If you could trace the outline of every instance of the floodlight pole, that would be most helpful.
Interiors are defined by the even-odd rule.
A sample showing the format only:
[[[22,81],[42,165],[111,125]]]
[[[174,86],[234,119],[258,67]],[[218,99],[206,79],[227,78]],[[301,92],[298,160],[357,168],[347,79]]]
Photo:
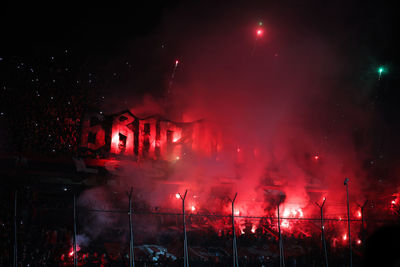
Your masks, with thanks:
[[[281,198],[278,203],[277,209],[278,221],[279,240],[279,249],[280,267],[285,267],[284,255],[283,244],[281,232],[280,217],[280,210]]]
[[[13,267],[17,267],[18,263],[18,251],[17,228],[17,202],[18,190],[15,190],[14,195],[14,233],[14,244],[13,263]]]
[[[185,201],[187,194],[187,189],[183,197],[182,196],[179,192],[179,195],[182,201],[183,222],[183,226],[184,242],[184,267],[189,267],[188,253],[187,238],[186,228],[185,211]]]
[[[345,187],[346,185],[347,200],[347,204],[348,222],[348,243],[349,249],[350,265],[348,266],[352,267],[352,252],[351,235],[351,228],[350,224],[351,224],[350,216],[350,212],[349,195],[348,186],[349,178],[345,178],[344,183]]]
[[[233,267],[239,267],[238,259],[238,255],[236,237],[235,227],[234,216],[234,203],[236,199],[237,195],[237,193],[236,193],[231,203],[232,203],[232,247],[233,263]]]
[[[74,229],[73,238],[73,257],[74,267],[77,267],[78,265],[77,248],[77,244],[76,231],[77,233],[76,226],[76,195],[74,192],[73,197],[73,224]]]
[[[130,267],[134,267],[135,264],[134,259],[134,242],[133,235],[132,216],[132,197],[133,189],[131,186],[131,189],[129,193],[127,191],[127,195],[129,199],[129,213],[128,211],[129,219],[129,239],[130,243],[129,260],[129,265]]]
[[[324,231],[324,226],[323,213],[323,209],[326,199],[325,197],[321,205],[319,205],[316,201],[315,203],[320,209],[320,213],[321,221],[320,219],[321,225],[321,237],[323,249],[324,250],[325,266],[328,267],[328,258],[326,245],[326,241]]]

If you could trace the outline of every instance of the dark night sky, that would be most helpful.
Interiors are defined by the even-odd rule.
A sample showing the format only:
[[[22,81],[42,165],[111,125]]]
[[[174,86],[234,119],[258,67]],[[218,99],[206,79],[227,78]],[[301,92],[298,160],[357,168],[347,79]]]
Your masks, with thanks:
[[[5,6],[0,17],[2,37],[0,56],[21,56],[34,59],[51,55],[67,49],[71,52],[71,61],[78,65],[85,66],[89,69],[100,69],[105,72],[119,71],[118,61],[129,61],[136,70],[140,70],[140,80],[134,85],[145,93],[164,86],[165,77],[170,71],[169,63],[179,56],[186,40],[203,34],[215,24],[224,21],[226,27],[237,27],[239,23],[250,25],[251,20],[265,19],[269,16],[291,27],[298,27],[300,31],[312,32],[331,42],[334,47],[348,58],[349,79],[364,81],[371,78],[378,64],[390,65],[393,80],[397,69],[397,62],[399,61],[398,44],[395,40],[396,9],[388,2],[366,1],[339,1],[325,2],[313,1],[147,1],[126,3],[89,1],[34,2],[30,1],[16,2]],[[159,49],[163,43],[167,49]]]
[[[178,44],[184,36],[188,27],[205,27],[220,19],[228,21],[232,19],[231,10],[248,18],[252,16],[256,19],[270,10],[279,11],[282,15],[281,19],[295,24],[299,22],[303,27],[346,43],[339,44],[347,47],[352,52],[368,52],[382,60],[393,60],[396,48],[394,27],[395,21],[395,8],[386,2],[366,1],[334,1],[327,3],[311,1],[227,1],[156,1],[127,4],[109,2],[105,4],[93,1],[82,3],[71,1],[64,1],[55,3],[41,2],[19,2],[6,7],[2,12],[1,20],[3,36],[2,44],[15,49],[12,53],[30,53],[32,49],[55,49],[66,46],[74,48],[83,54],[93,51],[100,50],[106,54],[114,52],[129,41],[151,36],[162,38],[164,33],[174,33],[171,29],[160,32],[160,28],[176,27],[176,25],[165,23],[165,17],[175,16],[180,25],[181,36],[175,32],[174,40]]]
[[[14,57],[16,61],[21,60],[35,64],[41,59],[61,54],[67,48],[69,55],[69,64],[76,69],[78,77],[92,71],[100,76],[111,77],[113,73],[118,73],[118,80],[114,82],[120,93],[135,88],[136,95],[155,94],[164,91],[166,80],[171,71],[171,62],[180,57],[188,39],[192,40],[207,33],[215,24],[224,25],[232,31],[236,28],[242,30],[260,19],[284,24],[288,28],[298,28],[298,32],[306,34],[312,33],[331,43],[332,47],[343,56],[348,73],[342,77],[361,87],[371,87],[366,94],[379,98],[376,114],[378,127],[383,124],[389,129],[379,133],[382,138],[388,137],[396,143],[395,136],[398,129],[398,120],[399,110],[397,103],[398,95],[398,80],[399,44],[395,39],[396,9],[389,2],[367,1],[290,1],[151,1],[133,2],[129,5],[110,1],[104,4],[97,1],[72,1],[40,2],[36,1],[16,2],[1,9],[0,24],[2,34],[0,56],[4,58]],[[376,67],[382,63],[390,68],[389,74],[380,85],[371,85],[371,81],[376,80]],[[133,72],[126,71],[126,65],[132,65]],[[355,96],[359,92],[348,92]],[[3,71],[3,78],[9,74]],[[383,90],[378,89],[384,85]]]
[[[360,70],[361,74],[368,72],[371,64],[393,64],[398,58],[394,27],[396,18],[395,8],[386,2],[368,1],[334,1],[326,3],[311,1],[151,1],[133,2],[129,5],[123,3],[86,1],[82,3],[77,1],[46,2],[16,2],[4,8],[1,15],[2,46],[8,48],[1,54],[32,56],[39,56],[66,48],[72,50],[78,59],[87,58],[93,63],[100,58],[107,62],[118,56],[127,57],[127,46],[130,51],[141,50],[137,53],[131,52],[131,56],[136,56],[136,63],[146,69],[146,64],[154,64],[149,58],[158,56],[157,49],[161,43],[166,43],[168,50],[163,56],[166,61],[179,55],[179,50],[191,31],[199,31],[212,27],[213,23],[225,20],[228,28],[231,21],[243,20],[243,25],[251,19],[265,18],[266,14],[270,14],[291,26],[298,25],[310,32],[314,32],[331,41],[342,51],[349,56],[349,73],[354,69]],[[146,58],[139,58],[141,54],[146,54]],[[119,54],[123,51],[124,55]]]
[[[225,23],[226,27],[236,27],[241,30],[237,25],[249,26],[252,20],[256,21],[261,18],[268,21],[268,16],[290,28],[297,28],[307,34],[311,32],[330,42],[334,48],[348,59],[348,78],[355,82],[368,83],[374,78],[376,67],[381,64],[390,66],[391,70],[390,84],[397,83],[396,75],[398,71],[397,62],[399,61],[398,44],[395,39],[396,9],[388,2],[366,1],[339,1],[325,2],[313,1],[153,1],[133,2],[129,4],[117,2],[102,3],[93,1],[34,2],[30,1],[14,3],[4,8],[1,15],[2,40],[1,44],[3,48],[0,56],[20,56],[34,60],[56,54],[65,49],[69,49],[71,63],[99,73],[121,72],[121,62],[129,62],[136,71],[125,78],[120,77],[120,84],[133,84],[140,94],[163,91],[166,77],[170,72],[170,62],[179,57],[187,39],[194,39],[197,35],[207,34],[207,30],[214,27],[215,23]],[[387,100],[391,112],[394,96],[389,94]],[[166,49],[159,49],[164,44]]]

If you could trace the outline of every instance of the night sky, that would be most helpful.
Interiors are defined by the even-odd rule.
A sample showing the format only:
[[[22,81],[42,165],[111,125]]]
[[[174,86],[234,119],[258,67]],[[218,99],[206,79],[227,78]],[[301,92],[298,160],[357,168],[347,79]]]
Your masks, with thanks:
[[[139,82],[137,89],[143,93],[163,87],[162,81],[170,70],[168,63],[178,57],[186,41],[204,33],[215,24],[223,23],[228,31],[237,29],[239,31],[257,21],[271,19],[306,33],[312,32],[329,41],[337,49],[347,57],[349,79],[367,82],[371,79],[378,65],[390,65],[392,74],[396,73],[396,64],[398,57],[394,26],[396,22],[395,8],[389,4],[372,1],[335,1],[327,4],[316,1],[233,1],[156,1],[130,4],[114,3],[101,4],[93,1],[82,3],[67,1],[57,3],[33,3],[28,1],[7,6],[3,9],[1,20],[3,56],[20,56],[33,61],[68,49],[71,53],[69,57],[73,64],[100,69],[105,72],[121,71],[120,62],[127,61],[145,77]],[[152,82],[154,86],[145,86]]]
[[[361,109],[368,111],[371,117],[368,133],[356,130],[352,132],[356,144],[363,146],[363,136],[367,136],[371,158],[384,158],[386,163],[379,168],[381,173],[388,165],[393,166],[399,159],[397,155],[399,142],[397,136],[399,128],[398,116],[400,115],[398,85],[399,42],[395,40],[396,9],[390,3],[374,1],[334,1],[330,2],[312,1],[156,1],[127,4],[110,2],[106,4],[92,1],[83,3],[65,1],[51,3],[39,2],[15,3],[2,9],[1,19],[0,84],[3,89],[1,98],[2,126],[2,146],[7,152],[21,149],[18,143],[26,137],[15,138],[20,119],[29,104],[40,110],[42,104],[31,103],[30,98],[39,95],[53,97],[50,89],[39,92],[37,88],[43,88],[56,79],[57,91],[64,91],[63,103],[56,102],[55,106],[62,104],[69,105],[68,97],[80,96],[81,100],[76,100],[80,114],[88,110],[115,112],[115,106],[127,107],[131,103],[138,104],[147,94],[157,101],[163,97],[176,58],[185,63],[193,59],[190,55],[205,53],[199,47],[209,49],[211,54],[222,47],[214,46],[213,39],[219,42],[227,36],[226,46],[234,45],[236,41],[250,50],[254,39],[251,33],[259,21],[263,21],[266,29],[271,29],[271,39],[266,31],[266,44],[279,50],[273,43],[275,38],[295,43],[301,41],[301,36],[312,36],[316,42],[323,40],[340,58],[340,74],[332,76],[326,83],[337,85],[336,99],[348,99]],[[188,78],[183,67],[174,82],[184,84]],[[384,65],[385,71],[379,81],[377,69]],[[34,86],[30,85],[39,76],[43,78]],[[38,118],[34,119],[45,124],[48,118]],[[197,39],[208,41],[197,46]],[[341,88],[342,83],[349,85]],[[11,144],[17,143],[16,149]]]
[[[168,60],[178,57],[186,39],[195,38],[197,34],[202,34],[217,23],[222,23],[231,31],[234,26],[240,32],[239,22],[244,27],[251,27],[252,23],[261,20],[273,19],[301,31],[317,33],[322,38],[326,38],[339,50],[349,58],[348,67],[352,79],[367,79],[375,70],[375,66],[383,64],[395,68],[398,57],[394,26],[396,22],[395,8],[389,4],[372,1],[336,1],[329,3],[322,3],[318,1],[282,1],[278,3],[271,1],[197,1],[156,1],[131,4],[113,3],[103,4],[96,2],[77,3],[69,1],[57,3],[38,3],[24,2],[5,6],[1,18],[3,56],[22,56],[26,58],[36,58],[58,53],[66,49],[71,51],[71,59],[80,65],[84,62],[91,67],[96,67],[98,62],[111,64],[118,59],[135,59],[135,67],[146,73],[157,60],[158,65],[167,65]],[[166,71],[167,67],[158,66],[159,70]],[[166,75],[162,71],[158,75]],[[165,48],[160,51],[161,45]]]

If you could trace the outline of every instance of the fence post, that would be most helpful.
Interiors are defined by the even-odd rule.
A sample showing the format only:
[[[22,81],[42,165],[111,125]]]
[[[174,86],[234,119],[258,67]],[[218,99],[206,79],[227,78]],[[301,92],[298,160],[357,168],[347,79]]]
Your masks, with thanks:
[[[278,221],[279,240],[279,253],[280,263],[280,267],[285,267],[284,255],[283,244],[281,232],[280,217],[280,205],[282,200],[280,199],[278,203],[277,209]]]
[[[320,206],[316,201],[315,203],[320,209],[320,213],[321,231],[321,235],[322,243],[324,254],[325,262],[325,266],[328,267],[328,258],[326,245],[326,241],[324,231],[323,211],[323,209],[325,203],[326,199],[324,196],[322,204]]]
[[[18,263],[18,251],[17,228],[17,202],[18,190],[16,189],[14,193],[14,221],[13,219],[14,225],[14,245],[13,262],[13,266],[16,267],[17,267]]]
[[[187,189],[183,197],[182,196],[179,192],[179,195],[182,201],[182,205],[183,219],[183,225],[184,243],[184,267],[189,267],[188,253],[187,240],[186,226],[185,213],[185,201],[187,194]]]
[[[233,267],[237,267],[239,266],[238,259],[237,244],[236,240],[236,236],[234,220],[234,203],[236,199],[237,195],[237,193],[236,193],[232,201],[232,247],[233,263]]]
[[[346,185],[347,201],[347,205],[348,223],[348,243],[349,249],[350,265],[348,266],[352,267],[352,252],[351,235],[351,228],[350,224],[351,224],[350,216],[350,212],[349,195],[348,186],[349,178],[345,178],[344,183],[345,187]]]
[[[127,193],[129,200],[129,222],[130,240],[130,252],[129,257],[130,267],[134,267],[135,263],[134,262],[134,244],[133,235],[132,216],[132,196],[133,188],[131,187],[129,194]]]
[[[368,201],[367,199],[361,207],[360,205],[361,215],[361,239],[363,244],[365,241],[365,233],[364,218],[365,218],[364,215],[364,210],[368,202]]]
[[[78,266],[77,247],[76,229],[76,195],[74,192],[73,197],[73,224],[74,229],[73,236],[73,257],[74,267],[76,267]]]

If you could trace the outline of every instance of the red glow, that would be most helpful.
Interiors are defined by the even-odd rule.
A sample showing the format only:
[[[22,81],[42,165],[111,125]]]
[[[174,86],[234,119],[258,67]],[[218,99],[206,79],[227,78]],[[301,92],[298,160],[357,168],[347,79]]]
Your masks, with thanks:
[[[111,133],[112,138],[111,143],[110,152],[114,154],[123,154],[128,156],[133,155],[134,151],[134,132],[129,125],[136,119],[132,115],[126,112],[114,117],[113,122]]]
[[[74,251],[72,246],[71,249],[68,255],[71,257],[74,255]],[[80,247],[77,243],[76,250],[77,252],[80,251]]]
[[[302,216],[303,218],[303,213],[301,209],[299,209],[298,212],[301,218]]]
[[[281,226],[281,227],[285,228],[289,228],[290,224],[289,225],[289,221],[284,219],[283,221],[282,219]]]
[[[348,240],[347,239],[347,234],[344,234],[342,238],[343,238],[344,241]]]
[[[301,208],[297,207],[288,207],[284,209],[283,216],[285,218],[291,217],[292,218],[299,217],[303,217],[303,212]]]
[[[251,231],[253,233],[255,233],[257,228],[255,227],[257,226],[253,225]]]
[[[359,238],[356,242],[359,246],[362,242]]]
[[[180,133],[174,133],[173,142],[174,143],[178,142],[181,138],[181,137]]]
[[[112,144],[112,148],[114,148],[116,152],[118,150],[119,136],[117,132],[112,138],[111,142]]]
[[[179,60],[176,60],[175,62],[175,66],[177,66],[179,64]]]
[[[257,37],[258,37],[262,36],[264,31],[262,30],[264,29],[257,29],[257,33],[256,31]]]
[[[320,206],[327,199],[323,196],[330,195],[330,203],[343,203],[342,191],[336,192],[323,181],[308,187],[309,177],[339,177],[341,172],[334,169],[336,161],[330,162],[334,155],[330,153],[326,158],[323,150],[312,150],[304,159],[304,155],[309,148],[314,146],[312,137],[310,143],[301,144],[299,153],[283,140],[276,144],[256,139],[237,139],[224,132],[214,131],[214,125],[195,123],[192,130],[186,123],[180,128],[181,123],[176,125],[169,121],[145,120],[136,121],[125,114],[128,120],[115,119],[111,133],[106,134],[108,139],[111,135],[111,146],[116,154],[130,154],[135,157],[115,157],[116,164],[108,164],[110,171],[117,172],[128,164],[138,168],[143,168],[146,177],[157,179],[157,183],[169,184],[168,191],[159,186],[169,201],[162,201],[164,206],[178,207],[180,195],[175,193],[177,201],[173,200],[173,191],[178,192],[187,188],[200,197],[189,202],[185,209],[192,214],[210,209],[207,213],[230,215],[232,211],[225,201],[227,196],[231,197],[238,190],[240,199],[235,204],[235,224],[244,224],[246,220],[245,216],[276,217],[274,213],[276,206],[272,205],[276,194],[284,193],[286,199],[282,204],[280,225],[286,234],[312,234],[312,231],[318,231],[318,227],[313,228],[304,223],[304,216],[308,218],[318,217],[318,209],[313,205],[315,200]],[[338,214],[343,214],[347,218],[341,207],[334,205],[324,206],[327,217],[342,221]],[[335,234],[337,239],[341,241],[345,224],[339,222],[340,228]],[[356,207],[350,215],[359,218],[363,215]],[[272,219],[266,223],[275,232],[276,220]],[[391,198],[387,198],[394,206],[397,202],[395,193]],[[220,222],[212,222],[216,229],[222,229]],[[169,161],[167,166],[163,161],[158,164],[154,160],[165,160]],[[255,231],[251,226],[246,228],[246,233]],[[256,192],[252,189],[261,187],[265,190]],[[214,164],[213,160],[221,158],[220,163]],[[160,149],[148,148],[149,143]],[[260,193],[264,194],[267,189],[266,197],[261,197]],[[264,146],[271,148],[271,154]],[[320,163],[319,151],[323,157]],[[146,153],[144,144],[148,145]],[[358,199],[353,202],[362,203]],[[131,164],[130,159],[136,161]],[[245,177],[237,180],[236,177]],[[257,158],[251,156],[252,152]]]
[[[304,214],[302,210],[298,205],[291,204],[284,207],[282,215],[281,227],[286,229],[291,230],[293,227],[290,223],[288,219],[285,218],[301,218],[305,215]]]

